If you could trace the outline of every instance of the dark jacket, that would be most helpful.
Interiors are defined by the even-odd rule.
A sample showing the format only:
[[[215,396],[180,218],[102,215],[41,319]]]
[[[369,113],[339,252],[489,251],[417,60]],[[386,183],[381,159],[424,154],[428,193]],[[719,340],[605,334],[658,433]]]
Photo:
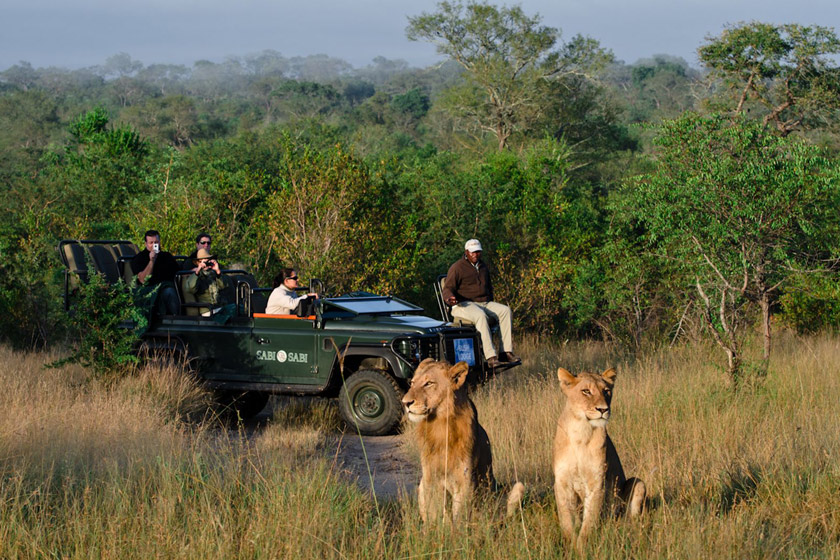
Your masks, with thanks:
[[[174,281],[176,273],[180,270],[180,266],[172,254],[167,252],[160,252],[157,257],[151,274],[146,278],[145,285],[149,286],[158,284],[165,281]],[[140,272],[142,272],[149,263],[149,250],[143,249],[134,256],[131,262],[132,271],[135,276]]]
[[[443,290],[444,301],[454,295],[458,302],[467,301],[488,302],[493,300],[493,291],[488,267],[480,258],[474,266],[463,256],[451,266],[447,274]]]

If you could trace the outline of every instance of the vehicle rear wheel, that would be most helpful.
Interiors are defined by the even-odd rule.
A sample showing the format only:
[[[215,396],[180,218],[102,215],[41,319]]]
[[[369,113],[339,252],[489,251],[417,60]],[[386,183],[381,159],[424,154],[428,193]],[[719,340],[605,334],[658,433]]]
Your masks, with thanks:
[[[384,435],[394,431],[402,416],[402,397],[404,393],[394,379],[388,373],[376,370],[361,370],[347,377],[339,393],[339,411],[346,424],[352,428],[358,427],[359,432],[363,435]]]
[[[249,391],[218,391],[218,402],[222,409],[222,414],[231,416],[238,415],[239,419],[246,420],[252,418],[261,412],[265,407],[269,399],[269,393]]]

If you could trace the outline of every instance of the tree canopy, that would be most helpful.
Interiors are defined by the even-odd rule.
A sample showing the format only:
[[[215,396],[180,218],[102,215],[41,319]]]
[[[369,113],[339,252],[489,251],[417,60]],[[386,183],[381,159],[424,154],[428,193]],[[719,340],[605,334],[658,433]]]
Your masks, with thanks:
[[[437,12],[408,18],[407,36],[413,40],[427,39],[435,44],[439,53],[447,55],[465,69],[469,83],[453,98],[453,106],[463,117],[476,123],[480,129],[495,135],[499,150],[506,148],[512,134],[525,128],[540,116],[546,104],[544,83],[548,80],[569,74],[588,75],[612,60],[612,54],[601,48],[597,41],[579,35],[557,48],[560,32],[555,28],[542,25],[540,15],[529,16],[518,6],[501,8],[485,3],[444,2],[439,3]]]
[[[741,349],[747,317],[744,304],[758,304],[762,315],[765,363],[770,357],[770,310],[786,281],[797,271],[825,268],[839,256],[837,238],[840,225],[835,211],[840,200],[837,166],[817,149],[801,141],[772,135],[762,124],[746,119],[713,115],[709,117],[689,113],[665,123],[656,141],[659,149],[655,171],[629,179],[627,201],[637,222],[643,226],[651,244],[664,258],[675,262],[684,275],[684,286],[694,286],[710,333],[727,353],[730,375],[737,380],[742,364]]]
[[[840,105],[840,70],[833,55],[840,53],[840,41],[832,29],[826,27],[791,24],[778,25],[756,22],[727,27],[719,37],[710,37],[698,51],[700,59],[722,83],[729,96],[734,112],[740,114],[756,107],[765,124],[772,124],[779,133],[786,135],[798,129],[825,125],[829,121],[836,122]]]

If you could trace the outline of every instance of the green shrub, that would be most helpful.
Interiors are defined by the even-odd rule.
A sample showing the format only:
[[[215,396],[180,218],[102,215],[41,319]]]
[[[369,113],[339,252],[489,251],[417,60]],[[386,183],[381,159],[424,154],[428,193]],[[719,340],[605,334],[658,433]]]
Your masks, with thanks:
[[[122,281],[110,286],[101,274],[91,274],[89,281],[81,285],[72,307],[66,319],[68,330],[74,339],[75,350],[70,356],[53,363],[54,366],[70,363],[77,363],[86,367],[92,367],[96,374],[102,376],[115,376],[125,365],[137,363],[138,358],[134,350],[139,333],[143,332],[148,322],[141,310],[135,306],[132,296]]]

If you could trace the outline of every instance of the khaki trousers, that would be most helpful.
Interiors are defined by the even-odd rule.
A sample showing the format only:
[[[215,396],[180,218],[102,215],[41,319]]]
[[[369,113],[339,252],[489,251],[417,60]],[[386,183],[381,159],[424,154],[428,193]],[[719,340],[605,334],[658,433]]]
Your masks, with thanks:
[[[480,334],[485,358],[488,359],[499,354],[493,346],[488,316],[496,318],[499,324],[502,341],[502,352],[512,352],[512,333],[511,329],[512,315],[510,308],[506,305],[491,301],[492,302],[461,302],[452,307],[451,312],[453,317],[464,319],[473,323]]]

